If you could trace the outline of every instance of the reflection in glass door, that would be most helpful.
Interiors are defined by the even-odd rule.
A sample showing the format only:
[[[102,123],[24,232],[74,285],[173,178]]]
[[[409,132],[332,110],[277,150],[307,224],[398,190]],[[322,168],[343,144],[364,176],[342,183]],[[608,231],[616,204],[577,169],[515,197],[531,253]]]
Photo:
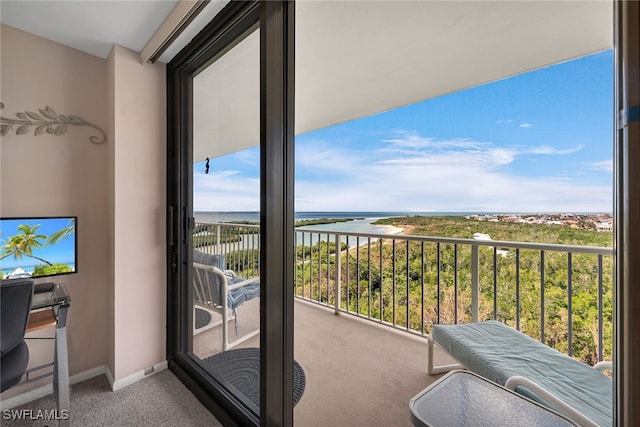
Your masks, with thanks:
[[[170,368],[225,425],[258,425],[262,419],[269,424],[288,426],[293,424],[293,295],[291,288],[293,281],[293,100],[294,2],[231,2],[167,65],[168,95],[168,228],[168,295],[167,356]]]
[[[190,351],[200,361],[203,368],[255,413],[259,413],[260,268],[259,264],[260,254],[260,85],[259,52],[260,30],[255,29],[236,40],[232,46],[199,71],[193,79],[193,187],[192,200],[194,223],[191,241],[193,258],[192,283],[193,300],[192,345]]]
[[[201,358],[242,345],[258,345],[259,321],[259,220],[260,197],[259,176],[259,29],[255,31],[198,74],[193,81],[194,116],[193,137],[193,206],[195,223],[192,241],[194,257],[194,332],[193,352]]]

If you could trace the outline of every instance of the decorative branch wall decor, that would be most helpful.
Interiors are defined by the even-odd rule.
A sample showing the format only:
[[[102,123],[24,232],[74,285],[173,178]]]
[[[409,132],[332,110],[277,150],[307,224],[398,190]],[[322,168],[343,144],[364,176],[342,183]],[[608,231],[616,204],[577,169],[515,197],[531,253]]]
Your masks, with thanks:
[[[39,113],[28,111],[16,113],[17,119],[0,116],[0,136],[6,136],[16,127],[15,134],[20,135],[29,133],[33,127],[35,136],[46,134],[61,135],[67,132],[68,126],[89,126],[95,129],[100,134],[91,136],[89,139],[93,144],[100,144],[106,142],[106,135],[104,131],[97,126],[87,122],[81,117],[74,115],[58,115],[57,112],[47,105],[44,109],[38,109]],[[0,101],[0,109],[4,109],[4,104]]]

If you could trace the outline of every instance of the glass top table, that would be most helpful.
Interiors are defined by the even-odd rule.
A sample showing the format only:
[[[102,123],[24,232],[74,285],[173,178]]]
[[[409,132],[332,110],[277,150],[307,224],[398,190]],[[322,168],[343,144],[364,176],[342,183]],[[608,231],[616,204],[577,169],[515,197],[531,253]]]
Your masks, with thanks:
[[[577,426],[571,420],[543,406],[497,384],[489,381],[469,371],[456,370],[450,372],[412,398],[410,402],[411,417],[414,426],[498,427],[505,426],[551,427],[556,426]]]
[[[64,284],[60,283],[46,283],[42,284],[36,284],[34,287],[34,291],[31,308],[33,310],[44,308],[57,306],[70,305],[71,299]]]
[[[34,285],[34,293],[32,297],[31,311],[46,311],[46,309],[52,310],[56,319],[53,371],[53,389],[57,405],[58,427],[66,427],[70,425],[70,403],[68,357],[66,325],[68,311],[71,303],[71,299],[65,285],[61,283],[42,283]],[[39,367],[32,368],[31,371],[36,371],[40,368],[50,366],[46,364]]]

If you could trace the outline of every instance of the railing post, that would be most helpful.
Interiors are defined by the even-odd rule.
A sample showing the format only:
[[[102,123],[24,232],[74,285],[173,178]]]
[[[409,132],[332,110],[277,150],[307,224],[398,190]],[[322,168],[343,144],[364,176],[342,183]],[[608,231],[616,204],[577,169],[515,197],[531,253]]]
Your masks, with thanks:
[[[479,317],[479,295],[480,291],[479,276],[479,245],[473,243],[471,246],[471,301],[471,314],[472,322],[477,322]]]
[[[336,270],[334,287],[335,297],[335,314],[338,315],[340,314],[341,299],[341,239],[339,234],[335,234],[335,251],[336,261],[335,259]]]
[[[219,223],[216,227],[216,253],[218,254],[222,254],[221,239],[221,226]]]

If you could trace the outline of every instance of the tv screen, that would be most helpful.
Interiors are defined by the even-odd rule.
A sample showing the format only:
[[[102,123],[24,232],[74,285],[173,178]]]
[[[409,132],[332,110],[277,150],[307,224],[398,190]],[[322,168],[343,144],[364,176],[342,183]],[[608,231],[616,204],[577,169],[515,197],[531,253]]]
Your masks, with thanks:
[[[33,277],[34,278],[77,273],[77,217],[34,217],[30,218],[0,218],[0,279],[9,279]]]

